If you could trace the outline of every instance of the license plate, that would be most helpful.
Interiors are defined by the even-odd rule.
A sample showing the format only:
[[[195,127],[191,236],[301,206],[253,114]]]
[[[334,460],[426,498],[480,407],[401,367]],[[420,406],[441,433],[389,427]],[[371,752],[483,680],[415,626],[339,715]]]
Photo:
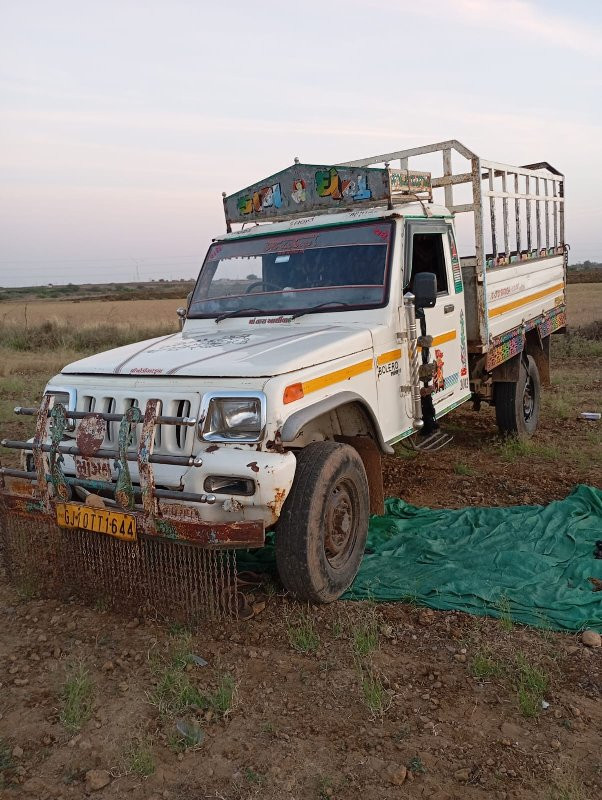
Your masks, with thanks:
[[[59,526],[71,529],[75,528],[105,534],[126,541],[135,541],[137,537],[136,524],[136,519],[133,515],[117,511],[90,507],[74,503],[57,503],[56,508],[56,519]]]

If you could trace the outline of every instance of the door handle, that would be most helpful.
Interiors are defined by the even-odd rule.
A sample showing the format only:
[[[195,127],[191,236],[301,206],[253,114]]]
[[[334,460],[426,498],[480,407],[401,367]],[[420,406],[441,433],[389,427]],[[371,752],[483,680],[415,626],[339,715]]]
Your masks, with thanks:
[[[453,312],[455,307],[454,304],[448,304],[444,306],[444,313],[447,314]]]

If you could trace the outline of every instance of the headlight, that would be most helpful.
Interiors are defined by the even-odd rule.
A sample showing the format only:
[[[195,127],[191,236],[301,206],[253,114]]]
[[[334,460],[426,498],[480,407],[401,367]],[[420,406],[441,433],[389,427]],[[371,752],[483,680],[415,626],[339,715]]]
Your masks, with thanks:
[[[54,399],[54,403],[60,403],[69,411],[76,411],[77,396],[77,392],[75,388],[69,387],[56,387],[48,386],[43,394],[52,396]],[[75,420],[68,418],[66,428],[69,432],[75,430]]]
[[[264,393],[248,392],[212,392],[205,395],[202,402],[199,429],[199,434],[202,439],[208,441],[223,441],[256,442],[261,439],[265,426],[265,397]]]

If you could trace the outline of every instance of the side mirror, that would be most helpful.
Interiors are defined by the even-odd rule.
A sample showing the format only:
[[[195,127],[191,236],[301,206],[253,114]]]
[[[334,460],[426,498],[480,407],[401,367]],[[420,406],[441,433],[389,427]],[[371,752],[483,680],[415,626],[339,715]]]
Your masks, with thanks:
[[[437,279],[435,274],[430,272],[419,272],[414,276],[413,293],[415,297],[415,307],[418,309],[432,308],[436,305],[437,295]]]
[[[182,329],[187,315],[187,309],[184,307],[178,307],[176,310],[177,315],[179,319],[180,329]]]

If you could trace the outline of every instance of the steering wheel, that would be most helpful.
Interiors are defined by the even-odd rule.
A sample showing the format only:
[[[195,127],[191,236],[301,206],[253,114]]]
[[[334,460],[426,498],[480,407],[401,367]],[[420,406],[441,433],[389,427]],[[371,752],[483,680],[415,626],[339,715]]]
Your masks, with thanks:
[[[270,282],[260,280],[254,282],[248,286],[245,292],[247,294],[253,291],[257,287],[264,287],[274,289],[278,291],[282,291],[282,287]]]

